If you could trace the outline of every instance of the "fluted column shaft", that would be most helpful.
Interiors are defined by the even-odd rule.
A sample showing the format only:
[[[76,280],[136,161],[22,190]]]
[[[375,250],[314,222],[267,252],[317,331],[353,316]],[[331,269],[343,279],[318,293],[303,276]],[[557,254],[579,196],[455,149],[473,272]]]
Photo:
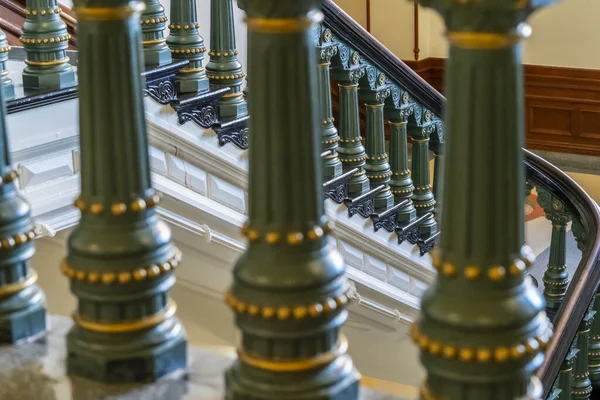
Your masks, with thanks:
[[[600,299],[600,287],[596,293],[594,301],[593,310],[595,313],[595,317],[591,325],[591,330],[589,339],[588,356],[588,370],[590,379],[594,387],[600,387]]]
[[[71,290],[78,300],[78,306],[74,316],[75,324],[67,336],[68,357],[67,364],[69,373],[107,382],[131,382],[150,381],[186,365],[186,345],[185,332],[174,314],[175,308],[168,298],[168,291],[175,281],[173,271],[179,260],[179,253],[172,244],[169,228],[158,217],[156,210],[158,197],[151,185],[147,138],[142,95],[142,59],[140,15],[142,4],[104,0],[90,6],[84,1],[77,3],[79,52],[79,85],[81,173],[81,194],[76,203],[82,214],[80,222],[69,237],[67,257],[62,266],[64,274],[71,279]],[[136,369],[128,367],[132,359],[136,359]],[[166,365],[160,360],[170,360]]]
[[[9,57],[10,46],[9,46],[6,34],[0,29],[0,83],[3,93],[3,97],[4,101],[12,100],[15,96],[14,89],[14,85],[12,80],[9,76],[9,72],[7,68],[6,62],[8,61]]]
[[[571,391],[573,369],[573,365],[576,359],[576,357],[579,351],[578,349],[571,349],[567,356],[563,362],[559,373],[558,384],[558,388],[562,390],[557,400],[572,400]]]
[[[445,154],[444,185],[441,240],[439,253],[433,260],[440,273],[422,298],[420,319],[415,328],[416,341],[421,347],[421,359],[427,370],[423,399],[430,396],[454,400],[512,400],[523,397],[540,398],[540,383],[532,376],[544,359],[543,348],[551,338],[551,326],[544,312],[544,300],[524,276],[525,269],[535,258],[531,250],[524,246],[524,186],[525,176],[522,147],[524,142],[523,89],[519,24],[528,14],[511,1],[481,0],[474,9],[471,3],[442,0],[421,0],[423,6],[436,8],[445,19],[450,45],[449,57],[446,69]],[[417,190],[421,183],[413,176]]]
[[[575,362],[571,387],[572,391],[571,394],[573,400],[588,400],[592,391],[592,384],[589,376],[588,367],[588,360],[590,329],[592,323],[595,315],[595,311],[590,310],[581,322],[577,333],[576,346],[579,351],[578,356]]]
[[[413,204],[416,209],[417,216],[425,215],[434,211],[436,202],[433,194],[431,190],[430,177],[429,142],[429,136],[427,136],[426,129],[418,128],[412,139],[412,178],[414,186],[412,197]],[[420,234],[425,237],[437,232],[437,223],[434,218],[430,218],[425,223],[420,226]]]
[[[563,216],[557,216],[554,218],[550,214],[549,219],[553,222],[550,249],[549,263],[543,277],[544,287],[544,294],[547,308],[558,309],[564,298],[569,281],[569,275],[567,271],[566,260],[566,239],[568,219]]]
[[[392,174],[390,182],[390,187],[396,203],[406,200],[410,200],[410,203],[399,211],[398,218],[399,222],[411,222],[416,216],[416,210],[411,200],[414,187],[408,166],[407,121],[390,121],[390,157],[389,157]]]
[[[178,93],[202,93],[209,90],[209,83],[203,65],[204,54],[206,50],[203,39],[200,35],[198,29],[200,26],[198,22],[196,4],[195,0],[175,0],[171,2],[171,22],[169,26],[170,33],[167,39],[167,44],[171,51],[173,59],[177,61],[182,60],[186,60],[190,63],[183,69],[179,70],[176,81]]]
[[[390,189],[389,184],[392,173],[387,158],[385,143],[383,102],[386,97],[384,92],[379,92],[379,94],[383,94],[378,102],[368,102],[366,105],[366,134],[365,149],[367,156],[365,167],[366,174],[372,189],[383,184],[385,188],[376,194],[374,199],[376,212],[382,212],[394,205],[394,197]],[[386,93],[389,95],[389,88]]]
[[[338,125],[340,139],[338,149],[339,158],[342,163],[344,172],[357,168],[359,169],[353,177],[348,181],[348,193],[350,197],[356,197],[369,191],[369,180],[366,175],[364,170],[365,162],[367,157],[361,140],[360,131],[360,118],[358,102],[358,76],[364,75],[364,67],[351,75],[357,80],[343,81],[338,85],[339,89],[340,109]]]
[[[58,6],[58,0],[27,0],[25,12],[26,16],[23,28],[23,34],[21,38],[26,54],[25,67],[23,71],[23,87],[33,89],[49,89],[54,90],[76,85],[76,78],[74,69],[68,62],[67,52],[69,36],[65,22],[60,17],[61,10]]]
[[[436,201],[436,206],[439,208],[441,205],[441,199],[443,188],[443,155],[438,152],[434,152],[434,173],[433,194]]]
[[[244,232],[250,241],[247,250],[234,267],[234,281],[227,300],[236,314],[236,323],[242,333],[238,360],[226,374],[227,399],[357,399],[357,375],[345,350],[345,340],[338,333],[347,316],[345,308],[347,285],[342,257],[328,243],[329,226],[324,215],[322,192],[321,136],[315,51],[311,36],[312,25],[310,9],[318,9],[319,1],[299,2],[292,0],[247,0],[245,10],[248,15],[249,71],[253,86],[249,103],[251,110],[250,128],[252,132],[249,159],[249,219]]]
[[[242,92],[242,86],[245,75],[237,56],[238,52],[236,45],[233,11],[233,0],[211,0],[211,9],[210,42],[209,61],[206,67],[207,74],[211,86],[217,89],[228,87],[232,90],[220,99],[218,105],[219,117],[223,120],[240,118],[248,115],[248,108]]]
[[[0,242],[1,246],[0,255],[0,343],[14,343],[33,338],[42,334],[46,331],[46,320],[45,295],[37,284],[37,274],[30,267],[29,262],[35,251],[34,242],[35,234],[30,205],[19,193],[16,184],[17,173],[12,169],[5,118],[5,111],[4,91],[0,91]]]
[[[171,52],[164,36],[164,31],[167,26],[167,19],[164,7],[160,4],[159,0],[144,0],[146,7],[142,13],[140,22],[142,26],[142,40],[144,56],[144,63],[146,68],[150,68],[168,64],[172,62]]]
[[[321,109],[322,123],[322,151],[331,151],[331,154],[324,159],[324,177],[325,181],[332,179],[342,173],[342,164],[339,159],[337,151],[339,139],[338,132],[334,124],[334,119],[332,113],[331,90],[330,73],[331,59],[337,52],[337,45],[331,43],[331,31],[328,29],[323,29],[319,39],[320,43],[317,47],[318,73],[318,79]]]

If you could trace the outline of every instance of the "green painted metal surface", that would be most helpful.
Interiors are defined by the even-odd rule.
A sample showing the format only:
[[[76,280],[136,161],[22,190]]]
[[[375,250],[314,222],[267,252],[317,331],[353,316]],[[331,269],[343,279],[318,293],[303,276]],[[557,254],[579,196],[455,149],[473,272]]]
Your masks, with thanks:
[[[332,111],[330,72],[331,60],[333,56],[337,54],[337,46],[331,42],[332,37],[331,30],[321,27],[319,31],[318,43],[316,47],[317,52],[318,70],[318,79],[322,120],[322,151],[330,151],[330,155],[325,157],[324,162],[324,180],[327,181],[342,174],[342,165],[337,152],[339,139],[338,132],[334,124],[334,120]]]
[[[247,0],[242,4],[248,16],[249,69],[253,90],[249,93],[251,140],[249,151],[249,220],[243,231],[249,240],[247,250],[234,266],[234,281],[226,300],[235,313],[236,324],[242,332],[238,360],[226,374],[227,399],[289,400],[294,399],[357,399],[359,375],[346,351],[346,343],[339,330],[347,317],[346,310],[348,283],[344,273],[344,261],[327,239],[331,228],[324,215],[322,191],[323,174],[320,156],[322,132],[320,125],[319,92],[313,34],[315,13],[310,11],[318,8],[320,1],[274,0]]]
[[[572,348],[567,355],[561,366],[558,379],[558,387],[561,391],[558,400],[572,400],[571,390],[573,370],[573,366],[575,362],[579,350],[575,348]]]
[[[436,9],[445,20],[450,49],[446,68],[445,153],[442,235],[440,251],[433,261],[440,274],[422,297],[420,318],[414,327],[413,336],[421,348],[421,359],[427,371],[422,398],[454,400],[510,400],[527,396],[539,398],[540,384],[532,376],[543,360],[543,350],[551,336],[551,326],[544,312],[544,301],[524,273],[535,257],[530,249],[524,246],[524,189],[525,175],[522,149],[524,142],[523,75],[519,40],[528,32],[524,22],[531,12],[552,1],[481,0],[477,2],[454,0],[422,0],[421,5]],[[413,167],[413,179],[417,188],[425,182],[415,176]],[[415,154],[423,160],[425,155]]]
[[[537,189],[538,195],[537,199],[539,204],[544,210],[546,214],[546,218],[552,222],[552,233],[550,247],[550,254],[548,264],[543,278],[544,288],[544,294],[547,308],[557,310],[563,300],[569,284],[569,275],[567,271],[566,256],[567,225],[573,219],[562,201],[545,189],[538,187]]]
[[[206,69],[211,87],[218,89],[228,87],[232,90],[218,101],[218,110],[219,118],[224,121],[243,117],[248,115],[248,107],[242,92],[242,87],[245,75],[241,64],[238,60],[238,52],[236,44],[233,10],[233,0],[211,0],[211,24],[209,60]]]
[[[70,279],[71,290],[79,302],[74,316],[75,324],[67,336],[68,373],[104,382],[146,382],[186,366],[186,342],[185,331],[174,313],[174,304],[169,300],[168,291],[175,282],[174,270],[180,261],[180,254],[171,241],[170,229],[159,219],[156,208],[160,198],[151,185],[147,138],[142,93],[142,29],[139,21],[143,3],[130,3],[125,0],[79,0],[75,4],[78,17],[79,69],[79,104],[81,167],[81,194],[75,204],[81,210],[81,219],[68,238],[68,254],[62,266],[63,273]]]
[[[3,97],[4,101],[12,100],[15,96],[14,85],[12,80],[9,76],[9,72],[7,68],[6,63],[9,59],[9,55],[10,47],[8,43],[6,34],[0,29],[0,75],[1,73],[0,83],[3,93]]]
[[[392,174],[387,156],[385,143],[384,106],[385,101],[391,94],[391,88],[387,85],[385,76],[382,72],[373,82],[368,82],[369,73],[367,73],[360,88],[359,93],[360,98],[365,101],[366,113],[365,151],[367,156],[365,167],[366,176],[370,180],[371,190],[383,184],[385,188],[377,193],[374,198],[375,212],[382,212],[394,205],[394,196],[390,189],[389,184]]]
[[[160,4],[159,0],[144,0],[145,8],[140,17],[140,22],[142,29],[142,40],[144,57],[144,61],[146,68],[151,68],[168,64],[172,62],[171,52],[164,36],[164,31],[167,25],[167,20],[164,7]]]
[[[203,64],[204,54],[206,50],[203,39],[200,35],[198,29],[200,26],[198,22],[196,4],[195,0],[175,0],[171,2],[171,21],[169,27],[170,33],[167,39],[167,44],[171,50],[172,58],[177,61],[182,60],[190,61],[187,67],[179,71],[176,82],[178,93],[203,93],[209,91],[209,82]]]
[[[57,0],[29,0],[26,2],[25,19],[21,40],[26,53],[25,67],[22,74],[24,87],[34,89],[48,89],[52,90],[65,88],[76,84],[76,76],[74,68],[68,63],[69,59],[66,52],[68,45],[69,36],[66,25],[60,17],[61,10]]]
[[[359,64],[360,58],[359,53],[353,53],[349,62],[349,68],[345,66],[338,55],[333,59],[332,76],[338,83],[340,109],[339,114],[338,129],[340,138],[338,149],[339,158],[342,163],[344,173],[358,167],[359,171],[348,181],[348,193],[350,197],[356,197],[369,191],[369,180],[366,175],[364,168],[367,157],[360,135],[360,120],[358,96],[358,82],[364,76],[366,68]]]
[[[40,287],[36,285],[37,275],[30,267],[29,262],[35,251],[34,240],[35,236],[30,204],[19,194],[16,184],[17,174],[12,169],[5,118],[6,113],[4,96],[3,91],[0,95],[0,343],[15,343],[35,337],[45,333],[46,329],[46,313],[45,296]]]
[[[595,315],[595,311],[589,310],[584,318],[581,322],[577,333],[576,346],[579,351],[577,358],[574,363],[573,375],[571,385],[571,395],[573,400],[585,400],[589,399],[592,391],[592,384],[589,376],[588,367],[588,357],[589,347],[590,329]]]
[[[600,296],[600,287],[596,293],[594,301],[593,310],[596,314],[591,326],[588,348],[589,351],[588,356],[588,368],[589,376],[593,386],[598,387],[600,386],[600,313],[600,301],[598,300]]]

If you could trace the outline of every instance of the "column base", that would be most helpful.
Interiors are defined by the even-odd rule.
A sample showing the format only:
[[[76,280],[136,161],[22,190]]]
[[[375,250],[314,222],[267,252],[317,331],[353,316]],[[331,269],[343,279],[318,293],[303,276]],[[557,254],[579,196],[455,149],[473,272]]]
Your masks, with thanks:
[[[394,205],[394,197],[389,187],[386,187],[375,195],[374,200],[375,212],[380,213],[385,211]],[[373,182],[372,187],[374,188],[380,185],[377,183]]]
[[[354,175],[348,182],[348,195],[352,198],[357,197],[369,191],[370,187],[369,181],[363,169]],[[348,171],[356,167],[347,167]]]
[[[146,69],[152,68],[172,63],[172,59],[171,52],[170,48],[164,43],[160,45],[154,45],[144,46],[144,64]]]
[[[62,69],[32,69],[30,66],[25,68],[22,75],[24,88],[30,89],[47,90],[55,90],[62,89],[73,86],[77,84],[76,72],[70,64],[63,64]]]
[[[177,93],[197,93],[199,94],[207,92],[209,89],[209,82],[204,74],[192,74],[182,73],[177,76],[176,81],[176,85]]]
[[[342,174],[343,169],[342,164],[336,153],[324,159],[324,181],[328,181]]]
[[[225,374],[226,400],[349,400],[358,398],[360,375],[353,365],[351,358],[347,355],[339,358],[324,368],[295,373],[280,373],[261,370],[246,366],[237,361]]]
[[[33,339],[44,334],[47,326],[46,318],[45,295],[38,285],[33,285],[0,302],[0,343],[8,343],[13,344],[30,339]]]
[[[398,222],[402,224],[408,223],[416,219],[417,214],[413,204],[411,202],[411,204],[399,210],[398,215]],[[395,202],[398,203],[406,199],[395,199]]]
[[[13,81],[9,78],[3,78],[1,86],[2,86],[3,96],[4,101],[9,101],[14,99],[15,97],[15,93]]]
[[[129,333],[102,333],[85,330],[75,325],[67,335],[67,371],[69,375],[75,375],[106,383],[137,383],[152,382],[163,376],[180,369],[186,368],[187,360],[187,341],[185,331],[177,318],[172,318],[150,329]]]
[[[437,226],[437,222],[433,216],[431,218],[426,221],[419,227],[419,231],[420,237],[424,237],[426,238],[434,234],[438,231]]]
[[[248,106],[242,94],[238,97],[224,97],[218,102],[217,106],[219,118],[222,120],[231,120],[247,116],[248,114]]]

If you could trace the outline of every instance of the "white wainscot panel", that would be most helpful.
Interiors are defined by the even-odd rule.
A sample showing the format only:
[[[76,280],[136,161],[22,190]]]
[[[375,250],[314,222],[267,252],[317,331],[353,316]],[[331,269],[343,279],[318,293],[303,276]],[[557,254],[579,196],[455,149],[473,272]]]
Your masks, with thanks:
[[[363,257],[363,253],[361,250],[357,249],[345,242],[338,240],[338,248],[343,257],[345,263],[349,265],[357,268],[361,270],[363,269],[364,262]]]
[[[389,283],[403,290],[408,292],[410,289],[410,285],[411,281],[410,276],[406,273],[397,269],[391,266],[388,266],[388,275],[387,279]]]
[[[384,262],[369,256],[365,256],[365,262],[364,271],[368,273],[373,276],[385,281],[386,277],[387,270],[387,266]]]
[[[416,296],[421,297],[425,290],[427,289],[428,285],[425,283],[413,278],[410,293]]]
[[[245,213],[247,212],[246,205],[246,194],[244,190],[225,181],[212,175],[208,175],[208,180],[209,190],[208,195],[210,198],[239,211]]]
[[[173,180],[201,194],[206,195],[207,191],[207,174],[200,169],[170,154],[166,154],[168,176]]]
[[[68,153],[39,160],[21,163],[18,167],[18,171],[20,176],[19,180],[20,188],[24,189],[28,187],[41,184],[55,179],[67,177],[74,174],[73,157],[72,151]]]
[[[150,166],[152,171],[161,175],[166,176],[167,174],[167,165],[165,152],[162,151],[153,147],[149,147],[149,154]]]

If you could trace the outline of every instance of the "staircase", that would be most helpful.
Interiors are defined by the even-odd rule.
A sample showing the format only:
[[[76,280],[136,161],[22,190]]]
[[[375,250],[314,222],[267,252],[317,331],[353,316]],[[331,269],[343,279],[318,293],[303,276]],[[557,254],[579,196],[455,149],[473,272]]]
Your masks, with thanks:
[[[347,335],[357,347],[368,346],[371,339],[357,333],[363,327],[382,325],[402,338],[419,314],[419,299],[440,270],[442,281],[457,274],[456,266],[430,255],[440,239],[442,193],[455,193],[458,186],[472,196],[465,177],[446,192],[441,184],[452,176],[454,163],[445,174],[442,168],[445,146],[443,113],[446,100],[329,0],[321,6],[326,19],[309,30],[317,54],[322,144],[324,213],[333,225],[318,226],[306,236],[318,238],[332,230],[330,241],[342,255],[351,284],[346,295],[352,303]],[[141,20],[146,63],[144,99],[153,187],[165,195],[157,213],[172,225],[185,256],[202,264],[202,269],[185,263],[177,270],[178,281],[207,295],[221,299],[231,285],[231,266],[244,251],[247,243],[261,239],[261,231],[245,223],[252,204],[252,183],[267,176],[288,192],[293,187],[299,199],[310,183],[292,180],[295,171],[262,170],[252,181],[247,148],[267,144],[253,141],[252,118],[268,118],[247,108],[246,99],[265,102],[249,77],[249,93],[242,93],[246,55],[246,37],[230,0],[197,3],[205,22],[212,9],[210,23],[194,20],[191,4],[181,1],[170,3],[171,23],[167,24],[159,3],[149,1]],[[522,184],[537,192],[539,204],[553,225],[549,264],[537,278],[546,301],[546,311],[556,325],[554,340],[542,331],[534,345],[526,338],[514,347],[514,358],[548,346],[539,374],[547,398],[585,398],[600,381],[596,363],[600,322],[594,323],[595,304],[587,311],[600,278],[595,267],[600,252],[598,236],[599,210],[586,194],[558,169],[526,151],[527,181]],[[37,43],[25,40],[25,49],[13,47],[4,66],[16,90],[7,107],[10,145],[20,178],[18,184],[46,232],[70,228],[78,222],[80,211],[70,206],[80,193],[79,176],[81,166],[76,115],[79,100],[74,86],[23,91],[20,76],[24,60],[30,62]],[[415,385],[422,379],[415,361],[403,359],[386,373],[377,368],[377,377]],[[436,360],[429,360],[443,349],[424,332],[414,332],[413,337],[422,350],[426,367],[435,369]],[[523,261],[490,269],[490,279],[502,280],[506,274],[520,276],[533,261],[529,253],[523,253]],[[565,238],[568,223],[584,255],[578,266],[565,266]],[[77,36],[72,18],[66,17],[71,38],[52,51],[66,53],[73,68],[77,67]],[[179,26],[179,20],[210,28],[205,45]],[[370,352],[350,351],[361,370],[376,370]],[[5,10],[22,17],[31,15],[16,2],[4,4]],[[303,146],[296,146],[280,156],[297,161]],[[297,232],[285,238],[291,245],[305,241],[305,233]],[[468,265],[465,270],[466,279],[477,279],[481,271]],[[5,23],[9,43],[22,33]],[[277,232],[263,238],[272,245],[283,240]],[[480,362],[486,362],[487,347],[477,353]],[[163,30],[168,24],[172,34],[165,42]],[[3,83],[6,95],[11,85],[5,76]],[[302,209],[304,203],[298,202],[290,215]],[[202,67],[205,48],[210,62]],[[409,352],[403,343],[396,352]],[[480,212],[487,225],[493,221]],[[184,52],[192,43],[196,51]],[[25,126],[30,135],[19,135]],[[239,303],[229,298],[234,310]],[[271,210],[284,205],[275,202]],[[494,357],[504,359],[498,350]]]

